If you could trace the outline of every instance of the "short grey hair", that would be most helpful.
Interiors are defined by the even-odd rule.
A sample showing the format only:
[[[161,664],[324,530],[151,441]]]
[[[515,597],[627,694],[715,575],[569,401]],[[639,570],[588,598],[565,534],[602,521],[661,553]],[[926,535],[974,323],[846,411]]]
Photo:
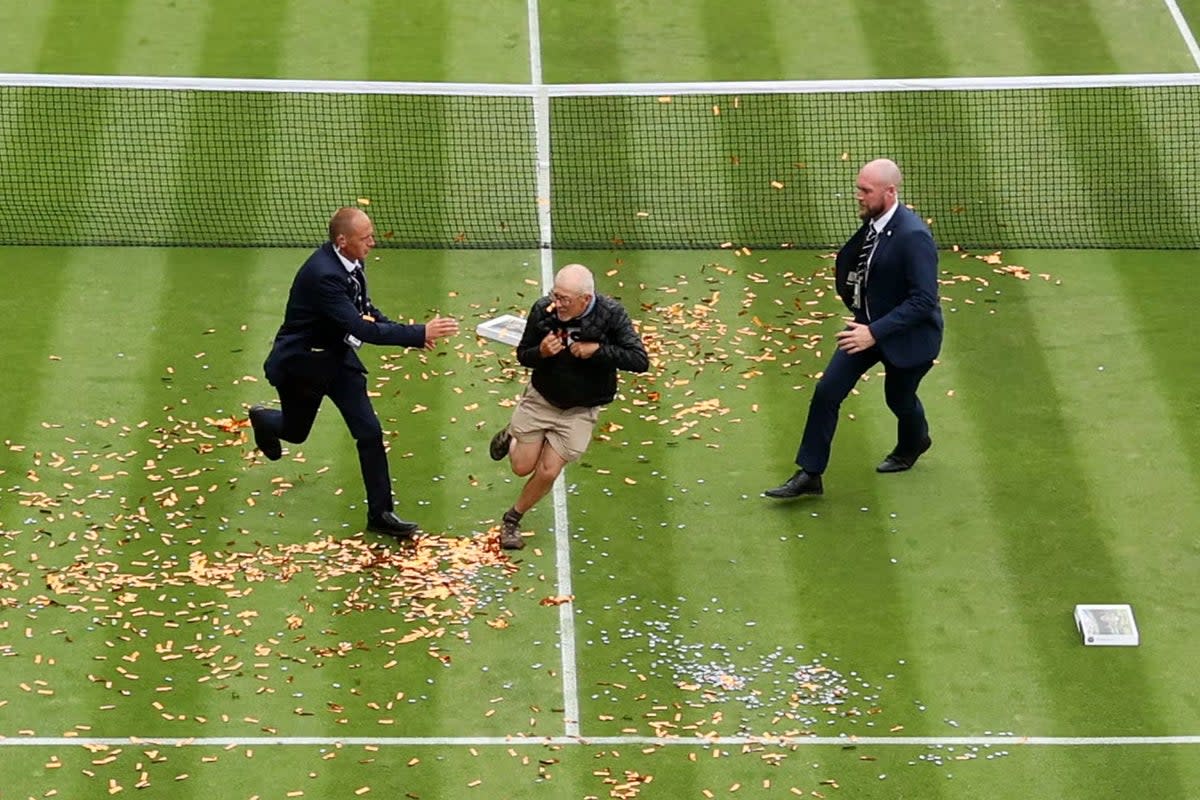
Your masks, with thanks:
[[[560,269],[556,275],[554,283],[555,287],[581,295],[595,295],[595,285],[594,276],[588,268],[581,264],[569,264]]]

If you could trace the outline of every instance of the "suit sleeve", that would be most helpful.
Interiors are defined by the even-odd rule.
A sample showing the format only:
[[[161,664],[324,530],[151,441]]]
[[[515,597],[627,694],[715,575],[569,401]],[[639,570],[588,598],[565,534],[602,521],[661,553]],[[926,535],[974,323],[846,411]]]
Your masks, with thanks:
[[[905,235],[901,242],[907,288],[907,295],[904,300],[886,314],[870,323],[869,328],[876,341],[881,340],[929,319],[938,305],[937,276],[937,249],[932,237],[927,230],[914,230]]]
[[[379,323],[392,324],[395,322],[388,317],[377,307],[371,302],[369,296],[367,299],[367,313],[374,318],[375,321]]]
[[[634,328],[631,320],[624,308],[617,307],[614,311],[610,324],[609,341],[601,345],[594,358],[600,358],[603,362],[622,370],[638,373],[645,373],[649,368],[648,355],[642,340]]]
[[[345,283],[335,274],[325,274],[319,279],[318,292],[322,312],[334,321],[342,329],[364,342],[381,345],[419,347],[425,345],[425,328],[423,324],[411,325],[379,320],[370,322],[362,318],[346,293]]]

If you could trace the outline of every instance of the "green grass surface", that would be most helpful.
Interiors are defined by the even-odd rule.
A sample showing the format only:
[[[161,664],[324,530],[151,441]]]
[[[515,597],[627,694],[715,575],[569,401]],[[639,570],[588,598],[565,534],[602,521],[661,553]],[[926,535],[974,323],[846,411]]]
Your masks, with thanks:
[[[891,446],[892,426],[875,376],[847,401],[823,498],[770,504],[757,493],[788,474],[812,380],[837,322],[800,325],[812,313],[836,312],[817,254],[560,253],[593,265],[654,341],[655,371],[626,383],[583,462],[567,472],[582,736],[742,734],[1153,736],[1195,732],[1200,703],[1191,678],[1190,599],[1182,590],[1200,559],[1190,535],[1197,507],[1196,355],[1177,346],[1173,275],[1196,268],[1185,254],[1043,252],[1004,254],[1036,275],[1025,283],[972,258],[943,257],[947,350],[923,387],[936,446],[912,473],[878,477],[871,467]],[[470,613],[441,618],[401,597],[388,575],[403,561],[338,573],[339,556],[389,553],[376,536],[357,543],[361,512],[355,454],[339,420],[326,408],[309,440],[275,466],[210,424],[272,394],[256,376],[300,251],[3,250],[3,270],[37,259],[45,280],[15,284],[2,309],[16,320],[11,368],[28,380],[3,386],[6,449],[0,457],[5,575],[5,734],[12,736],[555,736],[564,730],[557,609],[539,603],[557,593],[549,503],[526,518],[533,537],[511,574],[481,566],[462,593]],[[502,796],[583,796],[607,791],[596,769],[654,774],[644,797],[781,786],[828,792],[833,779],[847,796],[1016,796],[1040,782],[1064,798],[1153,786],[1158,797],[1185,797],[1200,768],[1191,748],[1025,748],[1000,742],[989,748],[727,748],[728,760],[688,748],[487,746],[350,748],[260,747],[169,752],[162,767],[134,745],[87,755],[103,764],[88,777],[74,748],[17,749],[20,795],[150,777],[149,795],[211,785],[220,763],[240,795],[283,796],[286,789],[343,797],[362,784],[436,797],[478,779]],[[508,351],[463,337],[433,354],[370,352],[402,511],[461,544],[490,527],[518,487],[482,450],[516,389]],[[516,294],[537,269],[524,254],[385,252],[372,267],[377,303],[402,315],[457,314],[467,321],[525,307],[537,290]],[[1145,640],[1137,650],[1080,647],[1069,616],[1074,602],[1132,602]],[[846,702],[831,709],[802,703],[796,671],[815,663],[841,676]],[[276,577],[281,553],[299,568],[288,581],[206,573],[234,555]],[[36,305],[57,310],[37,321],[16,312]],[[415,629],[444,629],[444,636],[403,641]],[[1116,758],[1121,776],[1090,772]],[[348,543],[304,555],[330,536]],[[68,766],[45,770],[49,752]]]
[[[555,83],[646,81],[817,79],[1190,71],[1195,68],[1164,5],[1133,5],[1117,0],[1060,3],[941,0],[899,5],[866,0],[837,4],[753,0],[733,10],[724,3],[696,0],[648,15],[639,4],[613,1],[581,6],[566,2],[542,3],[546,79]]]
[[[556,83],[634,81],[901,77],[1187,71],[1194,69],[1164,4],[1134,5],[1116,0],[1047,4],[1029,0],[1001,4],[942,0],[900,7],[868,0],[842,5],[755,0],[733,11],[724,4],[697,0],[648,11],[635,4],[614,1],[581,5],[559,0],[541,3],[545,80]],[[260,77],[528,82],[526,5],[512,0],[491,0],[466,7],[434,2],[397,4],[381,0],[329,4],[317,2],[185,3],[180,0],[128,0],[86,5],[62,0],[8,5],[0,13],[0,71]],[[1198,9],[1186,2],[1181,4],[1194,22]]]
[[[1200,359],[1186,341],[1192,314],[1181,289],[1200,266],[1193,252],[1007,251],[1001,261],[1033,270],[1027,282],[943,253],[947,346],[923,388],[936,446],[909,474],[874,474],[895,433],[875,374],[846,403],[823,498],[770,504],[757,493],[788,476],[815,374],[825,363],[836,318],[802,325],[813,313],[838,315],[819,254],[807,252],[556,252],[555,263],[583,260],[628,307],[655,345],[653,373],[625,380],[589,451],[566,480],[581,735],[576,745],[538,744],[565,731],[559,607],[540,604],[559,593],[551,504],[526,516],[531,546],[506,565],[481,536],[511,502],[521,483],[483,454],[521,380],[508,349],[463,335],[431,354],[367,349],[400,509],[434,535],[414,552],[359,533],[363,512],[356,454],[340,419],[325,407],[309,440],[272,465],[219,423],[274,395],[260,373],[294,271],[308,250],[0,248],[8,377],[0,387],[0,723],[5,744],[0,797],[193,797],[585,797],[1194,798],[1200,782],[1196,745],[1022,746],[1018,737],[1200,734],[1193,617],[1200,493]],[[1194,71],[1165,5],[1120,2],[853,4],[576,4],[541,2],[546,82],[842,78]],[[102,210],[162,237],[214,213],[215,193],[184,201],[193,180],[213,177],[239,200],[225,222],[244,235],[279,221],[315,237],[330,205],[368,196],[381,229],[416,212],[452,235],[531,221],[527,196],[510,219],[468,218],[505,180],[453,171],[458,158],[489,146],[446,115],[344,113],[364,128],[363,147],[321,156],[352,163],[310,220],[284,211],[304,189],[265,149],[292,146],[313,120],[261,109],[250,126],[225,109],[210,130],[190,116],[150,137],[155,143],[225,141],[238,151],[225,170],[154,153],[108,126],[129,109],[93,95],[77,123],[94,147],[63,147],[63,131],[18,99],[5,108],[11,134],[0,137],[17,229],[44,225],[49,211],[72,211],[71,233]],[[527,8],[522,4],[111,1],[88,6],[62,0],[0,7],[0,71],[401,80],[528,82]],[[1188,171],[1189,127],[1123,102],[1109,152],[1065,139],[1057,106],[1031,105],[1004,115],[1054,167],[1054,195],[1016,224],[1078,216],[1107,234],[1148,207],[1185,232],[1190,201],[1171,182]],[[944,205],[968,216],[1039,184],[976,138],[1002,122],[985,114],[965,123],[952,103],[937,115],[889,113],[879,143],[825,142],[798,124],[791,139],[829,174],[910,139],[956,154],[925,165],[967,197],[917,198],[919,169],[908,187],[945,247],[957,242]],[[466,322],[527,307],[541,287],[536,252],[383,251],[371,269],[375,301],[398,318],[452,313]],[[650,744],[598,736],[801,734],[852,737],[999,735],[991,745]],[[1132,602],[1144,637],[1138,649],[1081,647],[1069,616],[1075,602]],[[611,163],[629,212],[686,222],[694,207],[668,212],[644,193],[676,177],[654,161],[639,176],[616,148],[580,140]],[[35,162],[59,164],[70,177],[47,190],[12,183]],[[744,214],[752,223],[789,195],[750,181]],[[840,240],[853,218],[824,196],[810,208]],[[95,191],[104,149],[126,169],[114,196]],[[229,737],[236,745],[162,747],[129,737]],[[30,737],[116,737],[122,744],[8,746]],[[685,174],[696,192],[737,182],[698,163]],[[843,704],[812,703],[814,675],[846,690]],[[383,746],[332,744],[343,737],[451,737]],[[325,744],[246,744],[251,737],[321,737]],[[630,149],[629,132],[601,123],[591,133]],[[564,224],[575,199],[559,184],[554,215]],[[1098,185],[1090,158],[1123,165]],[[389,137],[427,140],[418,159]],[[769,183],[778,163],[743,161]],[[511,737],[511,743],[472,745],[455,737]],[[253,175],[275,185],[271,193],[246,189]],[[1180,2],[1195,26],[1200,4]]]
[[[65,0],[6,5],[0,12],[1,71],[63,73],[372,80],[525,82],[529,81],[526,5],[512,0],[486,0],[465,7],[426,0],[399,4],[382,0],[335,3],[270,0],[248,4],[223,0],[195,4],[179,0],[121,0],[83,5]]]
[[[640,797],[774,798],[790,796],[887,800],[898,798],[979,797],[1013,800],[1030,797],[1083,797],[1104,795],[1113,790],[1113,774],[1144,781],[1127,785],[1163,796],[1187,797],[1188,793],[1169,795],[1163,790],[1183,788],[1172,782],[1180,748],[1011,748],[963,762],[954,759],[968,754],[962,749],[940,751],[942,766],[929,761],[930,751],[900,747],[831,749],[800,748],[787,753],[774,768],[762,757],[775,752],[704,751],[692,762],[695,751],[671,746],[644,754],[637,749],[600,746],[539,748],[518,745],[440,751],[424,748],[298,748],[299,754],[280,747],[164,749],[140,744],[93,756],[81,748],[61,753],[43,778],[6,774],[16,797],[57,788],[60,795],[98,791],[96,781],[78,777],[84,769],[102,776],[105,790],[110,777],[128,795],[144,773],[149,786],[137,792],[139,797],[184,797],[210,795],[212,785],[229,797],[361,797],[355,791],[367,787],[366,797],[413,795],[418,798],[489,796],[508,798],[613,797],[612,792],[628,786]],[[92,762],[113,759],[101,767]],[[920,775],[920,783],[904,776]]]

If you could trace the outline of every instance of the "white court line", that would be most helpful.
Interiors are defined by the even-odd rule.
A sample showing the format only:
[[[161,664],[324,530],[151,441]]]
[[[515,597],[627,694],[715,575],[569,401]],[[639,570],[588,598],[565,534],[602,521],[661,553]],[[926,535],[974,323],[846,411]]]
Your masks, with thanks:
[[[1066,89],[1138,86],[1200,86],[1200,72],[1174,73],[1006,76],[950,78],[678,82],[583,84],[542,84],[423,82],[208,78],[198,77],[0,73],[0,87],[88,88],[234,92],[372,94],[509,97],[534,97],[543,92],[551,97],[692,95],[700,94],[855,93],[933,91],[990,91],[1020,89]],[[1185,39],[1193,38],[1184,23]]]
[[[548,292],[553,286],[553,264],[550,168],[550,135],[549,96],[543,81],[538,0],[527,0],[530,76],[534,91],[533,108],[536,145],[536,201],[538,212],[541,280],[543,289]],[[558,605],[560,637],[561,672],[564,714],[564,732],[567,737],[577,737],[580,732],[580,720],[573,601]],[[566,505],[565,470],[556,480],[552,488],[558,594],[562,596],[573,595],[571,575],[569,522]]]
[[[282,746],[372,746],[376,747],[475,746],[633,746],[674,746],[697,747],[754,745],[785,747],[824,746],[850,747],[899,746],[935,747],[946,746],[1016,747],[1025,746],[1141,746],[1200,745],[1200,735],[1172,736],[1112,736],[1078,737],[1000,736],[934,736],[930,737],[898,736],[796,736],[736,736],[654,737],[650,736],[460,737],[138,737],[0,737],[0,747],[103,746],[148,745],[177,747]]]
[[[1164,0],[1167,7],[1182,37],[1195,64],[1200,68],[1200,47],[1181,10],[1175,0]]]

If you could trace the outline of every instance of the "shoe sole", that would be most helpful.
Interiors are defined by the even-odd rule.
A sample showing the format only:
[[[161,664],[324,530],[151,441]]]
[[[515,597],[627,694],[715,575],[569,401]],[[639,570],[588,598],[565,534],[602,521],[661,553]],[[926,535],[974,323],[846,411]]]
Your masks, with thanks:
[[[876,473],[886,474],[907,471],[914,467],[919,458],[931,448],[932,444],[932,439],[927,439],[918,453],[913,458],[911,462],[906,465],[898,463],[895,467],[887,468],[880,468],[884,465],[876,466]]]
[[[497,461],[503,460],[509,453],[509,449],[511,442],[511,436],[505,429],[494,436],[489,445],[489,454],[492,460]]]
[[[774,499],[792,499],[804,496],[819,496],[823,495],[823,489],[821,490],[813,490],[805,491],[794,494],[773,494],[769,491],[764,491],[763,496]]]
[[[365,530],[382,536],[388,536],[400,540],[412,540],[420,531],[419,527],[415,527],[410,530],[401,531],[393,529],[378,527],[367,526]]]
[[[385,536],[403,542],[409,542],[413,541],[417,532],[415,531],[402,533],[393,531],[371,530],[371,532],[381,536]]]

